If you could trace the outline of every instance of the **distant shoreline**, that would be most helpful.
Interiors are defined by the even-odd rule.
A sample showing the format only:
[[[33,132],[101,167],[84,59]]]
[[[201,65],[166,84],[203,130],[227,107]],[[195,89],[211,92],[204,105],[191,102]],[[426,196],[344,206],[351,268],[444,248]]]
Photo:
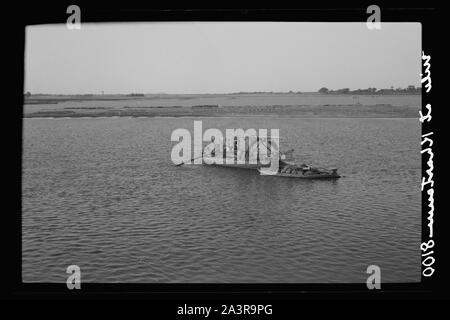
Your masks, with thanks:
[[[90,96],[59,96],[55,97],[41,96],[36,100],[30,99],[23,107],[23,118],[62,117],[203,117],[232,117],[253,116],[307,118],[316,117],[379,118],[411,118],[418,117],[421,103],[420,95],[370,95],[328,94],[315,93],[309,94],[269,94],[183,95],[112,95]]]
[[[93,117],[249,117],[247,116],[270,117],[311,118],[326,117],[363,118],[413,118],[418,117],[420,107],[381,105],[323,105],[321,106],[261,106],[257,107],[247,106],[234,106],[215,108],[168,107],[137,107],[125,109],[118,109],[101,107],[97,108],[72,108],[61,110],[43,110],[24,114],[24,118],[41,118],[45,117],[49,118],[68,117],[72,118]]]
[[[296,96],[300,95],[309,96],[392,96],[420,95],[420,92],[388,92],[374,93],[351,91],[347,93],[337,92],[319,93],[321,92],[253,92],[231,93],[179,94],[167,94],[163,93],[159,94],[76,94],[72,95],[50,94],[32,94],[29,96],[24,96],[24,105],[45,104],[54,104],[64,102],[107,101],[145,100],[164,99],[175,99],[179,98],[190,99],[205,97],[219,97],[242,96],[269,96],[273,95],[278,96],[282,95],[287,96],[291,95]]]

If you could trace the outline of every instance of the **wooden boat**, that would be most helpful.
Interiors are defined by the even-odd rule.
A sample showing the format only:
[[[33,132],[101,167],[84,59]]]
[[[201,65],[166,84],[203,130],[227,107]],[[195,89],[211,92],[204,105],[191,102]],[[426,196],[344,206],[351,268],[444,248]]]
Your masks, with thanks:
[[[209,157],[203,155],[203,162],[209,165],[225,167],[234,168],[249,169],[258,170],[259,168],[270,167],[270,158],[265,157],[261,162],[258,157],[256,161],[251,162],[247,153],[245,156],[241,155],[243,157],[241,164],[237,160],[238,158],[237,153],[233,153],[224,149],[222,161],[220,163],[216,163]],[[285,165],[288,164],[294,164],[293,159],[293,154],[294,149],[279,152],[279,161]],[[266,155],[271,152],[271,146],[263,145],[268,148]],[[246,154],[250,148],[247,146]]]
[[[236,163],[227,163],[226,160],[225,158],[223,161],[223,163],[212,163],[207,165],[215,166],[232,168],[247,169],[257,170],[263,166],[259,163],[254,164],[248,163],[242,163],[244,164]],[[203,157],[204,161],[208,161],[209,160],[207,157]],[[231,158],[232,161],[235,159]]]
[[[203,164],[223,167],[249,169],[257,170],[262,175],[268,175],[282,177],[306,179],[333,179],[340,178],[340,176],[337,172],[337,169],[325,169],[316,167],[312,167],[305,164],[299,166],[295,164],[293,154],[294,148],[278,154],[279,157],[278,170],[275,174],[267,173],[271,164],[267,157],[261,161],[258,156],[256,161],[253,162],[249,161],[248,146],[245,152],[245,156],[241,153],[239,157],[236,152],[229,152],[228,148],[224,147],[224,151],[221,155],[221,160],[218,164],[215,157],[202,156]],[[271,152],[272,142],[268,145],[262,142],[262,147],[266,147],[268,152]],[[239,164],[237,160],[238,158],[242,160]],[[235,150],[238,148],[235,144]]]

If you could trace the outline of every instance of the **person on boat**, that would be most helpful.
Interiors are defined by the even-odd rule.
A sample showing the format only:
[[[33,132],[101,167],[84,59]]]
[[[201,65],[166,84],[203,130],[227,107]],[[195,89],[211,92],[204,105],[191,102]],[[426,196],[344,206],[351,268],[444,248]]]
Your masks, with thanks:
[[[285,173],[286,170],[288,165],[281,160],[279,162],[279,173]]]
[[[238,139],[236,135],[234,138],[234,160],[237,161],[238,144]]]
[[[215,149],[216,144],[215,142],[215,138],[213,135],[211,138],[211,143],[214,143],[214,147],[211,151],[211,156],[214,157],[215,157],[215,151],[216,147]]]
[[[258,164],[260,162],[259,155],[260,152],[258,151],[260,150],[259,147],[259,136],[257,136],[256,139],[256,147],[257,149],[256,160]]]
[[[249,147],[250,141],[249,137],[246,137],[245,140],[245,153],[244,151],[245,162],[248,163],[249,159],[250,152]]]
[[[209,149],[207,150],[211,156],[211,157],[215,157],[216,155],[216,149],[217,149],[219,153],[220,153],[221,144],[220,142],[216,142],[216,140],[214,136],[212,136],[211,139],[211,144],[210,144],[205,148],[205,152],[207,147]],[[220,154],[218,154],[217,156],[220,156]]]

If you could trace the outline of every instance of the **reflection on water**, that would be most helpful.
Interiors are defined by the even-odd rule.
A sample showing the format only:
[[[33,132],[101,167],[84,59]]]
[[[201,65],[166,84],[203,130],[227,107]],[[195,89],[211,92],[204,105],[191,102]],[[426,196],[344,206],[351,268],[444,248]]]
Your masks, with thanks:
[[[172,130],[179,128],[193,129],[193,118],[108,118],[104,119],[24,119],[23,183],[23,280],[27,282],[39,281],[66,282],[66,266],[73,264],[80,265],[84,282],[366,282],[366,267],[372,263],[381,266],[383,282],[403,282],[420,281],[421,196],[420,191],[420,128],[417,119],[319,119],[213,118],[203,119],[203,128],[279,128],[281,149],[294,148],[297,162],[337,168],[343,177],[337,180],[301,180],[258,175],[257,171],[190,165],[175,167],[170,160]]]

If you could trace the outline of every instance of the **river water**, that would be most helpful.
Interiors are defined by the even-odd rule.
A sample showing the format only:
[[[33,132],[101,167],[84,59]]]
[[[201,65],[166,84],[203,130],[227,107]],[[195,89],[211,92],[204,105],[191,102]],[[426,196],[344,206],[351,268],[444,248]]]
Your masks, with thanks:
[[[300,283],[365,282],[367,265],[377,264],[381,269],[383,282],[412,282],[420,280],[421,200],[420,185],[420,127],[417,119],[357,119],[336,118],[290,119],[257,117],[203,118],[112,118],[93,118],[24,119],[22,227],[23,263],[22,277],[25,282],[66,282],[66,267],[75,264],[81,267],[83,282],[226,282],[281,282]],[[342,178],[334,181],[313,181],[262,176],[255,171],[194,165],[175,167],[169,158],[174,143],[169,140],[173,129],[185,128],[193,132],[193,120],[203,120],[203,130],[210,128],[280,128],[281,149],[294,148],[297,162],[326,167],[338,167]]]

